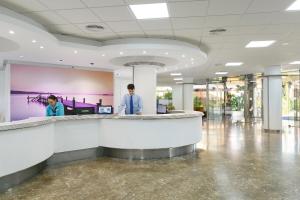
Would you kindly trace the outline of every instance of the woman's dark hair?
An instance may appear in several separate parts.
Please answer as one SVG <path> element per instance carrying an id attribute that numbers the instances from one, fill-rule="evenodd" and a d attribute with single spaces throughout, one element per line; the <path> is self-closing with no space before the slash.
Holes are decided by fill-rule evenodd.
<path id="1" fill-rule="evenodd" d="M 127 89 L 134 90 L 132 89 L 136 89 L 135 88 L 134 84 L 128 84 L 127 87 Z"/>
<path id="2" fill-rule="evenodd" d="M 49 95 L 47 99 L 51 99 L 52 100 L 57 101 L 57 97 L 53 95 L 50 95 L 50 97 Z"/>

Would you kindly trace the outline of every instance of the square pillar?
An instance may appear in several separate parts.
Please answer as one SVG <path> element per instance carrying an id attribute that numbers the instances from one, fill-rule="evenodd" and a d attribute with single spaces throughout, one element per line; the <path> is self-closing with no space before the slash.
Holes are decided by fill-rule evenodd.
<path id="1" fill-rule="evenodd" d="M 173 85 L 172 88 L 172 102 L 175 108 L 175 110 L 183 110 L 183 85 L 181 84 L 177 84 L 179 85 Z"/>
<path id="2" fill-rule="evenodd" d="M 194 110 L 194 106 L 193 99 L 194 99 L 193 94 L 194 90 L 193 89 L 193 78 L 184 78 L 183 82 L 183 107 L 185 111 L 192 111 Z"/>
<path id="3" fill-rule="evenodd" d="M 281 67 L 279 66 L 272 66 L 274 67 L 269 67 L 265 68 L 265 71 L 263 81 L 263 128 L 267 131 L 276 131 L 280 132 L 282 129 L 282 86 Z"/>
<path id="4" fill-rule="evenodd" d="M 156 89 L 157 81 L 156 66 L 146 65 L 136 65 L 138 66 L 134 66 L 134 75 L 133 73 L 134 82 L 136 90 L 136 94 L 140 95 L 142 99 L 143 105 L 142 113 L 145 114 L 156 114 L 157 111 L 156 106 L 157 108 L 156 95 Z"/>
<path id="5" fill-rule="evenodd" d="M 114 92 L 113 101 L 114 109 L 114 113 L 118 113 L 118 108 L 121 104 L 122 99 L 124 95 L 128 93 L 127 89 L 127 85 L 131 83 L 133 83 L 133 75 L 131 67 L 126 69 L 118 70 L 114 72 Z"/>

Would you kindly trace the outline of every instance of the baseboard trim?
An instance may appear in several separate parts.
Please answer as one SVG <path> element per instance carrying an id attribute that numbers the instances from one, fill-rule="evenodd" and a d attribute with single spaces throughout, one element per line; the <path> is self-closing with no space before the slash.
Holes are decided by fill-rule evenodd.
<path id="1" fill-rule="evenodd" d="M 3 192 L 10 188 L 20 184 L 30 179 L 41 172 L 43 170 L 47 167 L 47 161 L 43 161 L 43 162 L 37 164 L 33 166 L 15 173 L 2 177 L 0 177 L 0 192 Z"/>

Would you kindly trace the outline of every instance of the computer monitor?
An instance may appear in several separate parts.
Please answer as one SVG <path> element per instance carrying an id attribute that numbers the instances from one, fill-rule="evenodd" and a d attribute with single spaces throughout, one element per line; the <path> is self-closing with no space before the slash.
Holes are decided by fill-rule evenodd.
<path id="1" fill-rule="evenodd" d="M 160 114 L 166 114 L 167 112 L 167 106 L 166 105 L 158 104 L 157 109 L 157 113 Z"/>
<path id="2" fill-rule="evenodd" d="M 113 107 L 111 106 L 106 106 L 102 105 L 98 107 L 98 114 L 113 114 Z"/>

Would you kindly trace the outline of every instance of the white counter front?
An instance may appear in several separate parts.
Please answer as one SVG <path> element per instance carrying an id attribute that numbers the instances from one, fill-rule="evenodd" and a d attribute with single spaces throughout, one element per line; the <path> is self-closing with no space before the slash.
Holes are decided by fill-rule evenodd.
<path id="1" fill-rule="evenodd" d="M 0 178 L 20 171 L 31 167 L 48 159 L 55 154 L 102 147 L 115 149 L 130 150 L 145 150 L 170 149 L 195 144 L 201 140 L 202 113 L 196 112 L 189 113 L 182 113 L 162 115 L 121 116 L 103 115 L 67 116 L 62 117 L 44 118 L 32 118 L 20 121 L 7 123 L 0 123 Z"/>

